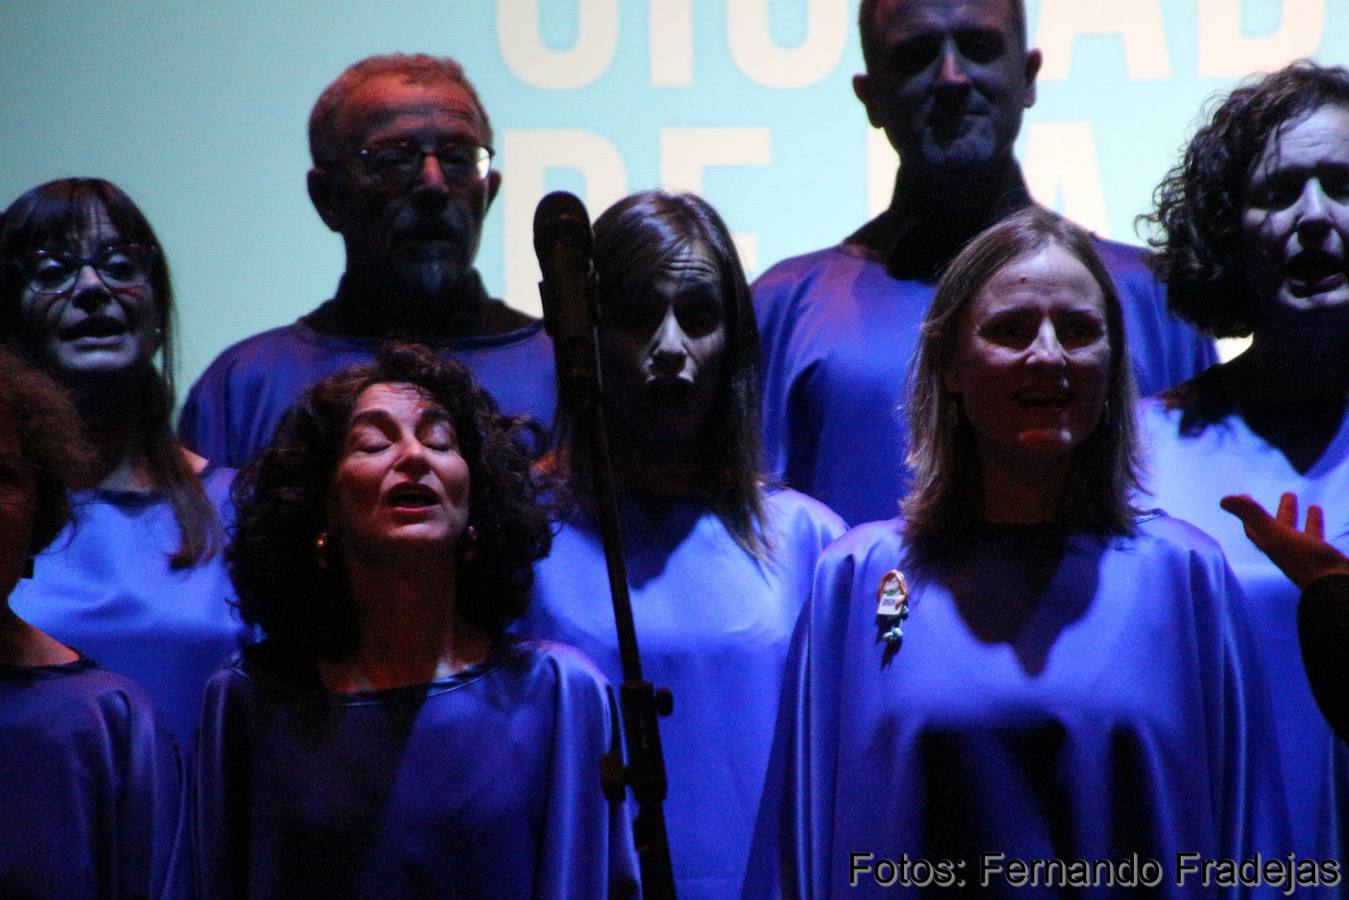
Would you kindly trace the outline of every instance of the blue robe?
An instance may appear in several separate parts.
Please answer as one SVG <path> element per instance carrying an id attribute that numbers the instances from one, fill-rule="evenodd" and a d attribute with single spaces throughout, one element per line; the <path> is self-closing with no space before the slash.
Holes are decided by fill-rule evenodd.
<path id="1" fill-rule="evenodd" d="M 94 489 L 72 493 L 76 522 L 35 559 L 35 578 L 21 581 L 9 599 L 17 615 L 98 662 L 102 667 L 130 678 L 150 695 L 187 759 L 199 718 L 204 685 L 214 670 L 238 650 L 244 629 L 230 604 L 235 594 L 221 553 L 189 569 L 171 570 L 168 557 L 179 548 L 180 534 L 168 499 L 161 493 Z M 226 518 L 233 470 L 215 469 L 203 473 L 203 484 L 212 503 Z"/>
<path id="2" fill-rule="evenodd" d="M 770 474 L 796 489 L 820 499 L 851 524 L 891 518 L 910 485 L 905 463 L 910 431 L 904 410 L 907 373 L 935 284 L 891 277 L 882 261 L 856 243 L 846 243 L 778 263 L 756 281 L 753 289 L 763 357 L 765 447 Z M 1095 245 L 1120 292 L 1131 356 L 1142 396 L 1183 381 L 1217 361 L 1213 344 L 1167 313 L 1163 288 L 1153 280 L 1139 249 L 1099 239 Z"/>
<path id="3" fill-rule="evenodd" d="M 1154 398 L 1143 403 L 1142 422 L 1148 472 L 1144 483 L 1152 495 L 1146 501 L 1198 526 L 1218 540 L 1244 590 L 1250 619 L 1259 632 L 1259 646 L 1270 684 L 1295 846 L 1300 856 L 1313 856 L 1316 850 L 1317 824 L 1314 812 L 1326 804 L 1326 755 L 1331 733 L 1315 702 L 1302 663 L 1297 625 L 1298 590 L 1246 536 L 1239 520 L 1218 507 L 1222 495 L 1246 492 L 1271 509 L 1283 491 L 1295 491 L 1302 506 L 1317 502 L 1325 508 L 1327 537 L 1345 549 L 1349 522 L 1349 416 L 1314 468 L 1300 474 L 1280 451 L 1250 429 L 1238 415 L 1226 415 L 1193 435 L 1180 433 L 1181 412 Z"/>
<path id="4" fill-rule="evenodd" d="M 600 790 L 600 759 L 617 727 L 613 699 L 602 676 L 572 649 L 529 641 L 505 641 L 482 664 L 431 684 L 375 692 L 332 694 L 266 668 L 237 662 L 218 671 L 208 687 L 196 768 L 197 806 L 194 816 L 203 897 L 504 897 L 601 898 L 638 879 L 628 818 L 622 804 L 609 805 Z"/>
<path id="5" fill-rule="evenodd" d="M 379 340 L 321 335 L 302 320 L 246 338 L 223 351 L 191 388 L 181 413 L 178 430 L 184 444 L 217 464 L 241 467 L 267 447 L 282 417 L 308 387 L 325 377 L 371 360 Z M 462 338 L 431 345 L 438 353 L 463 363 L 495 398 L 505 413 L 530 415 L 546 427 L 552 423 L 555 405 L 553 348 L 540 320 L 517 330 L 498 335 Z"/>
<path id="6" fill-rule="evenodd" d="M 1269 697 L 1244 618 L 1239 615 L 1240 590 L 1215 543 L 1183 522 L 1161 516 L 1140 521 L 1135 536 L 1064 535 L 1047 526 L 983 526 L 968 536 L 969 558 L 962 564 L 908 563 L 899 520 L 860 526 L 823 552 L 811 597 L 794 634 L 778 728 L 747 881 L 747 896 L 827 897 L 847 894 L 852 862 L 859 862 L 859 896 L 891 895 L 881 883 L 901 877 L 880 861 L 920 860 L 937 869 L 906 873 L 916 883 L 938 876 L 978 897 L 1017 894 L 984 854 L 1001 854 L 1004 868 L 1013 860 L 1157 860 L 1166 875 L 1156 892 L 1182 897 L 1203 894 L 1192 877 L 1181 890 L 1173 885 L 1178 852 L 1239 860 L 1252 851 L 1284 852 L 1288 844 L 1269 732 Z M 897 648 L 885 641 L 877 616 L 877 589 L 891 568 L 908 579 L 910 611 Z"/>
<path id="7" fill-rule="evenodd" d="M 768 534 L 773 544 L 771 564 L 757 561 L 736 544 L 719 517 L 702 502 L 666 498 L 661 512 L 625 497 L 621 507 L 624 547 L 643 673 L 657 687 L 669 687 L 675 696 L 673 714 L 659 721 L 670 789 L 664 807 L 678 894 L 682 899 L 735 897 L 742 880 L 771 740 L 789 636 L 809 589 L 815 560 L 823 547 L 842 532 L 842 522 L 822 505 L 794 492 L 781 490 L 766 497 Z M 555 538 L 550 556 L 536 565 L 536 581 L 530 609 L 518 630 L 578 646 L 616 684 L 623 679 L 602 546 L 595 524 L 578 514 Z"/>
<path id="8" fill-rule="evenodd" d="M 0 896 L 11 898 L 116 898 L 190 896 L 181 768 L 175 747 L 145 694 L 124 678 L 97 668 L 91 660 L 84 658 L 68 664 L 31 667 L 0 666 L 0 843 Z"/>

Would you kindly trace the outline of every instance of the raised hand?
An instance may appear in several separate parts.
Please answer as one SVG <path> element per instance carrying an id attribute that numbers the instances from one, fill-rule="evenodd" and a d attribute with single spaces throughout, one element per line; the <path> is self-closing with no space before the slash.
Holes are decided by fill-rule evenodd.
<path id="1" fill-rule="evenodd" d="M 1220 501 L 1221 507 L 1241 520 L 1247 537 L 1300 588 L 1304 588 L 1314 580 L 1330 574 L 1349 574 L 1349 559 L 1324 540 L 1324 519 L 1321 507 L 1312 503 L 1308 508 L 1303 530 L 1297 528 L 1297 499 L 1294 493 L 1285 492 L 1281 496 L 1276 514 L 1272 518 L 1263 507 L 1248 495 L 1228 495 Z"/>

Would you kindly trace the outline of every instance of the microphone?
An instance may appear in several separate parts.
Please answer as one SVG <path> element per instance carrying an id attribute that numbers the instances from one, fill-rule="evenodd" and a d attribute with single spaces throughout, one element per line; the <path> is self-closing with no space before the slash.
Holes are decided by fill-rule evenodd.
<path id="1" fill-rule="evenodd" d="M 598 349 L 595 327 L 598 316 L 595 291 L 595 277 L 591 260 L 593 237 L 587 211 L 579 199 L 568 192 L 558 191 L 546 195 L 537 206 L 533 225 L 535 250 L 542 275 L 539 285 L 546 329 L 553 341 L 560 394 L 573 413 L 585 420 L 590 417 L 593 403 L 599 394 Z"/>
<path id="2" fill-rule="evenodd" d="M 602 405 L 598 354 L 596 277 L 592 263 L 593 234 L 584 204 L 568 192 L 554 192 L 541 199 L 534 217 L 534 244 L 542 275 L 540 289 L 546 329 L 553 340 L 560 396 L 589 448 L 588 459 L 579 460 L 589 471 L 614 612 L 616 633 L 623 676 L 619 691 L 623 715 L 622 733 L 628 750 L 626 766 L 616 740 L 600 761 L 600 781 L 605 795 L 612 803 L 621 801 L 630 785 L 639 808 L 632 827 L 641 867 L 643 894 L 651 900 L 674 900 L 675 890 L 662 804 L 668 787 L 657 717 L 669 712 L 673 701 L 668 691 L 658 691 L 643 678 L 627 577 Z"/>

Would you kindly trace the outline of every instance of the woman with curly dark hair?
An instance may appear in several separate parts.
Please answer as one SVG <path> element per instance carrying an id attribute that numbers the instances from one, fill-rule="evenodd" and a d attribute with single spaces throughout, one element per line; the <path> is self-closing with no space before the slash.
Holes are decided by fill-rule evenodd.
<path id="1" fill-rule="evenodd" d="M 675 693 L 673 712 L 660 723 L 670 789 L 664 807 L 677 892 L 685 898 L 737 896 L 743 876 L 780 693 L 789 636 L 807 593 L 816 556 L 844 527 L 823 505 L 791 490 L 764 487 L 760 471 L 758 342 L 750 295 L 728 228 L 711 206 L 697 196 L 644 192 L 620 200 L 595 221 L 594 263 L 598 275 L 604 398 L 632 605 L 646 677 Z M 592 509 L 586 433 L 570 431 L 558 460 L 581 504 L 556 536 L 551 556 L 539 565 L 537 589 L 522 631 L 576 645 L 615 681 L 622 673 L 602 542 Z M 562 420 L 569 424 L 575 414 L 563 397 Z"/>
<path id="2" fill-rule="evenodd" d="M 1148 483 L 1158 505 L 1210 532 L 1223 546 L 1244 589 L 1251 614 L 1263 632 L 1260 647 L 1274 695 L 1280 749 L 1297 853 L 1310 856 L 1316 848 L 1314 811 L 1324 802 L 1324 760 L 1331 734 L 1319 714 L 1301 664 L 1296 623 L 1298 589 L 1244 537 L 1239 522 L 1219 509 L 1222 495 L 1238 490 L 1271 500 L 1287 491 L 1341 516 L 1326 522 L 1326 533 L 1339 542 L 1349 529 L 1349 417 L 1345 411 L 1349 387 L 1349 70 L 1299 62 L 1236 89 L 1215 107 L 1157 193 L 1154 220 L 1162 231 L 1156 243 L 1174 311 L 1217 337 L 1250 336 L 1251 346 L 1240 355 L 1145 403 L 1142 421 L 1150 454 Z"/>
<path id="3" fill-rule="evenodd" d="M 0 350 L 0 817 L 5 823 L 5 839 L 0 841 L 0 897 L 159 897 L 185 895 L 187 870 L 181 819 L 182 777 L 176 748 L 147 696 L 130 680 L 107 671 L 19 617 L 8 602 L 20 579 L 31 577 L 33 558 L 54 541 L 71 520 L 66 487 L 82 476 L 87 453 L 72 406 L 55 385 Z"/>
<path id="4" fill-rule="evenodd" d="M 182 747 L 191 748 L 206 678 L 237 649 L 241 628 L 228 603 L 233 594 L 221 555 L 223 534 L 220 516 L 234 474 L 184 449 L 173 435 L 174 301 L 166 255 L 145 215 L 120 188 L 102 179 L 68 178 L 37 186 L 12 202 L 0 228 L 0 340 L 69 391 L 94 452 L 93 466 L 73 487 L 76 527 L 37 562 L 35 577 L 16 590 L 12 606 L 30 621 L 109 668 L 136 681 L 153 696 Z"/>
<path id="5" fill-rule="evenodd" d="M 414 345 L 388 345 L 371 363 L 322 380 L 288 413 L 268 450 L 244 470 L 234 490 L 239 522 L 228 555 L 244 618 L 266 636 L 208 684 L 197 763 L 199 869 L 207 896 L 609 896 L 635 881 L 635 865 L 624 810 L 608 804 L 599 789 L 599 760 L 614 735 L 614 710 L 606 682 L 582 657 L 566 648 L 507 637 L 502 628 L 522 613 L 532 578 L 531 564 L 549 550 L 550 528 L 519 420 L 503 416 L 463 367 Z"/>

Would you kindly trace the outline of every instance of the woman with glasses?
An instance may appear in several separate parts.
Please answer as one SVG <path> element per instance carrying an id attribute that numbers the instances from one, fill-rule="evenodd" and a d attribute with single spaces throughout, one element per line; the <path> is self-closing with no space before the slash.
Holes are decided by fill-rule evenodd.
<path id="1" fill-rule="evenodd" d="M 660 721 L 669 788 L 664 808 L 677 891 L 684 898 L 736 897 L 743 877 L 780 694 L 788 638 L 808 591 L 815 560 L 824 546 L 843 532 L 842 521 L 824 506 L 791 490 L 765 487 L 760 479 L 758 344 L 750 296 L 730 234 L 719 214 L 697 196 L 644 192 L 622 199 L 595 221 L 594 263 L 599 279 L 604 403 L 635 624 L 646 678 L 674 693 L 673 713 Z M 539 563 L 535 595 L 520 632 L 579 646 L 614 681 L 622 675 L 602 542 L 593 509 L 589 438 L 573 408 L 563 409 L 567 436 L 558 459 L 580 506 L 562 526 L 549 557 Z"/>
<path id="2" fill-rule="evenodd" d="M 170 429 L 173 398 L 172 296 L 167 261 L 151 226 L 129 197 L 112 183 L 96 179 L 66 179 L 37 186 L 12 203 L 0 228 L 0 338 L 70 392 L 95 460 L 89 476 L 74 485 L 75 527 L 60 537 L 12 599 L 14 609 L 59 640 L 139 683 L 157 701 L 179 743 L 186 748 L 194 733 L 204 683 L 216 666 L 237 647 L 240 627 L 228 603 L 233 594 L 220 555 L 223 533 L 218 509 L 225 503 L 232 474 L 181 448 Z"/>
<path id="3" fill-rule="evenodd" d="M 107 671 L 18 616 L 8 604 L 13 590 L 32 569 L 33 561 L 69 522 L 71 512 L 66 487 L 78 475 L 85 452 L 72 407 L 56 386 L 0 350 L 0 823 L 0 897 L 160 897 L 185 895 L 181 814 L 182 780 L 178 756 L 150 701 L 133 682 Z"/>
<path id="4" fill-rule="evenodd" d="M 851 882 L 873 896 L 888 888 L 954 888 L 979 896 L 1013 896 L 1017 887 L 1040 887 L 1047 896 L 1140 891 L 1149 896 L 1221 895 L 1221 884 L 1201 883 L 1200 861 L 1286 855 L 1288 848 L 1270 732 L 1269 699 L 1234 579 L 1214 541 L 1184 522 L 1133 508 L 1137 468 L 1133 385 L 1117 292 L 1087 232 L 1034 207 L 1009 217 L 972 240 L 942 276 L 923 326 L 909 392 L 913 485 L 899 519 L 859 526 L 825 551 L 793 642 L 779 728 L 758 826 L 747 895 L 807 897 L 845 895 Z"/>

